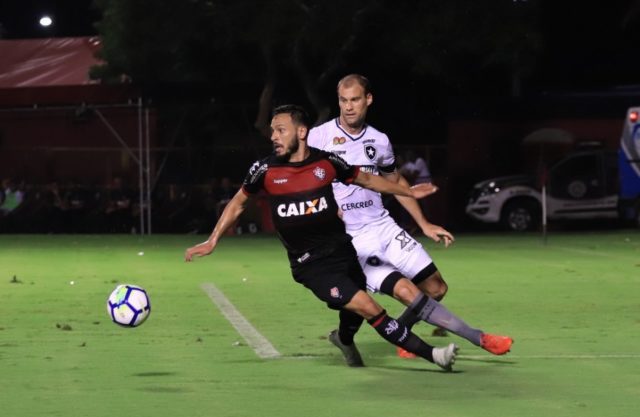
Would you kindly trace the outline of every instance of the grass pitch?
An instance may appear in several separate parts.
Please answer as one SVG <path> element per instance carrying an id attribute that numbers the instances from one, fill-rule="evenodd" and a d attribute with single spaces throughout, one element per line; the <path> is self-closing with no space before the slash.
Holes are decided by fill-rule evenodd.
<path id="1" fill-rule="evenodd" d="M 474 327 L 515 337 L 516 342 L 510 354 L 497 358 L 457 337 L 431 338 L 429 326 L 419 323 L 413 330 L 439 347 L 453 340 L 461 346 L 461 357 L 449 375 L 421 360 L 403 360 L 395 357 L 395 350 L 365 324 L 356 339 L 368 367 L 354 370 L 344 366 L 341 355 L 325 338 L 336 325 L 338 317 L 290 277 L 285 252 L 273 236 L 226 237 L 213 255 L 190 264 L 183 263 L 183 249 L 205 238 L 192 236 L 0 236 L 0 413 L 4 416 L 92 416 L 135 415 L 140 417 L 187 416 L 254 417 L 405 416 L 635 416 L 640 396 L 640 232 L 626 231 L 552 235 L 545 246 L 538 235 L 461 235 L 449 250 L 423 240 L 451 288 L 443 303 Z M 121 328 L 111 323 L 106 311 L 106 298 L 117 283 L 135 283 L 148 289 L 152 307 L 151 317 L 138 329 Z M 281 353 L 279 359 L 260 359 L 200 287 L 204 283 L 213 283 L 253 326 Z M 376 297 L 391 313 L 397 316 L 403 308 L 389 297 Z"/>

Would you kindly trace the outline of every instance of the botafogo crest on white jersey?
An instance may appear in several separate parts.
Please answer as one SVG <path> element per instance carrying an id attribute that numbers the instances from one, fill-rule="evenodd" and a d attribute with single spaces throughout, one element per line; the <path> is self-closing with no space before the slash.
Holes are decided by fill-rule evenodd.
<path id="1" fill-rule="evenodd" d="M 314 128 L 309 132 L 308 145 L 316 148 L 335 153 L 352 165 L 359 166 L 361 170 L 374 175 L 379 175 L 380 171 L 391 172 L 395 171 L 395 157 L 388 136 L 371 126 L 365 124 L 362 131 L 356 137 L 349 134 L 338 124 L 340 119 L 336 118 Z M 388 211 L 384 208 L 380 194 L 353 184 L 349 185 L 334 182 L 333 187 L 335 196 L 343 213 L 343 218 L 348 232 L 353 233 L 377 220 L 389 216 Z"/>

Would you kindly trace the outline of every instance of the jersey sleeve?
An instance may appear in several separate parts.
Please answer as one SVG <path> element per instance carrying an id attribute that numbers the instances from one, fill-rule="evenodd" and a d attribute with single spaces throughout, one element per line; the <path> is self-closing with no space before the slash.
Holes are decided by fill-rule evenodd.
<path id="1" fill-rule="evenodd" d="M 326 137 L 324 130 L 322 126 L 317 126 L 311 129 L 308 134 L 307 140 L 307 144 L 312 147 L 320 149 L 325 149 L 326 142 L 325 135 Z"/>
<path id="2" fill-rule="evenodd" d="M 396 169 L 395 155 L 390 141 L 386 135 L 384 135 L 385 141 L 382 147 L 382 152 L 379 159 L 378 165 L 378 169 L 383 173 L 393 173 Z"/>
<path id="3" fill-rule="evenodd" d="M 263 188 L 264 184 L 264 178 L 267 171 L 268 165 L 265 161 L 256 161 L 250 168 L 243 182 L 242 187 L 242 191 L 247 195 L 252 195 L 256 194 Z"/>
<path id="4" fill-rule="evenodd" d="M 327 159 L 332 165 L 336 171 L 336 178 L 337 180 L 346 184 L 351 184 L 357 176 L 359 171 L 359 167 L 350 165 L 343 159 L 337 155 L 333 153 L 327 153 Z"/>

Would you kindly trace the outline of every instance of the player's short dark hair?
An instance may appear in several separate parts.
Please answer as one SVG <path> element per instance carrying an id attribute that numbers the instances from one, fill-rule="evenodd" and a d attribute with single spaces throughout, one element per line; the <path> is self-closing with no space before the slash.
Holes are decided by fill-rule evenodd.
<path id="1" fill-rule="evenodd" d="M 290 114 L 292 119 L 295 124 L 300 124 L 308 128 L 309 128 L 311 124 L 309 115 L 303 107 L 298 105 L 291 104 L 276 106 L 272 111 L 272 118 L 279 114 Z"/>
<path id="2" fill-rule="evenodd" d="M 338 82 L 337 86 L 337 90 L 343 86 L 348 87 L 355 83 L 356 83 L 363 87 L 365 95 L 370 94 L 371 92 L 371 85 L 369 80 L 365 77 L 359 74 L 354 73 L 345 76 Z"/>

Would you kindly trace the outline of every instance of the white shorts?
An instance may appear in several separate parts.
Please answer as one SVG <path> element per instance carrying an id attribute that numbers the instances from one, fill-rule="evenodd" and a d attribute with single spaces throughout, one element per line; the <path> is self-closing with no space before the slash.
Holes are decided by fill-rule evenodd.
<path id="1" fill-rule="evenodd" d="M 367 288 L 373 292 L 380 292 L 381 283 L 394 271 L 400 272 L 405 277 L 411 279 L 433 262 L 431 258 L 420 243 L 411 237 L 411 235 L 395 223 L 391 218 L 369 226 L 354 233 L 352 242 L 358 254 L 358 259 L 367 279 Z"/>

